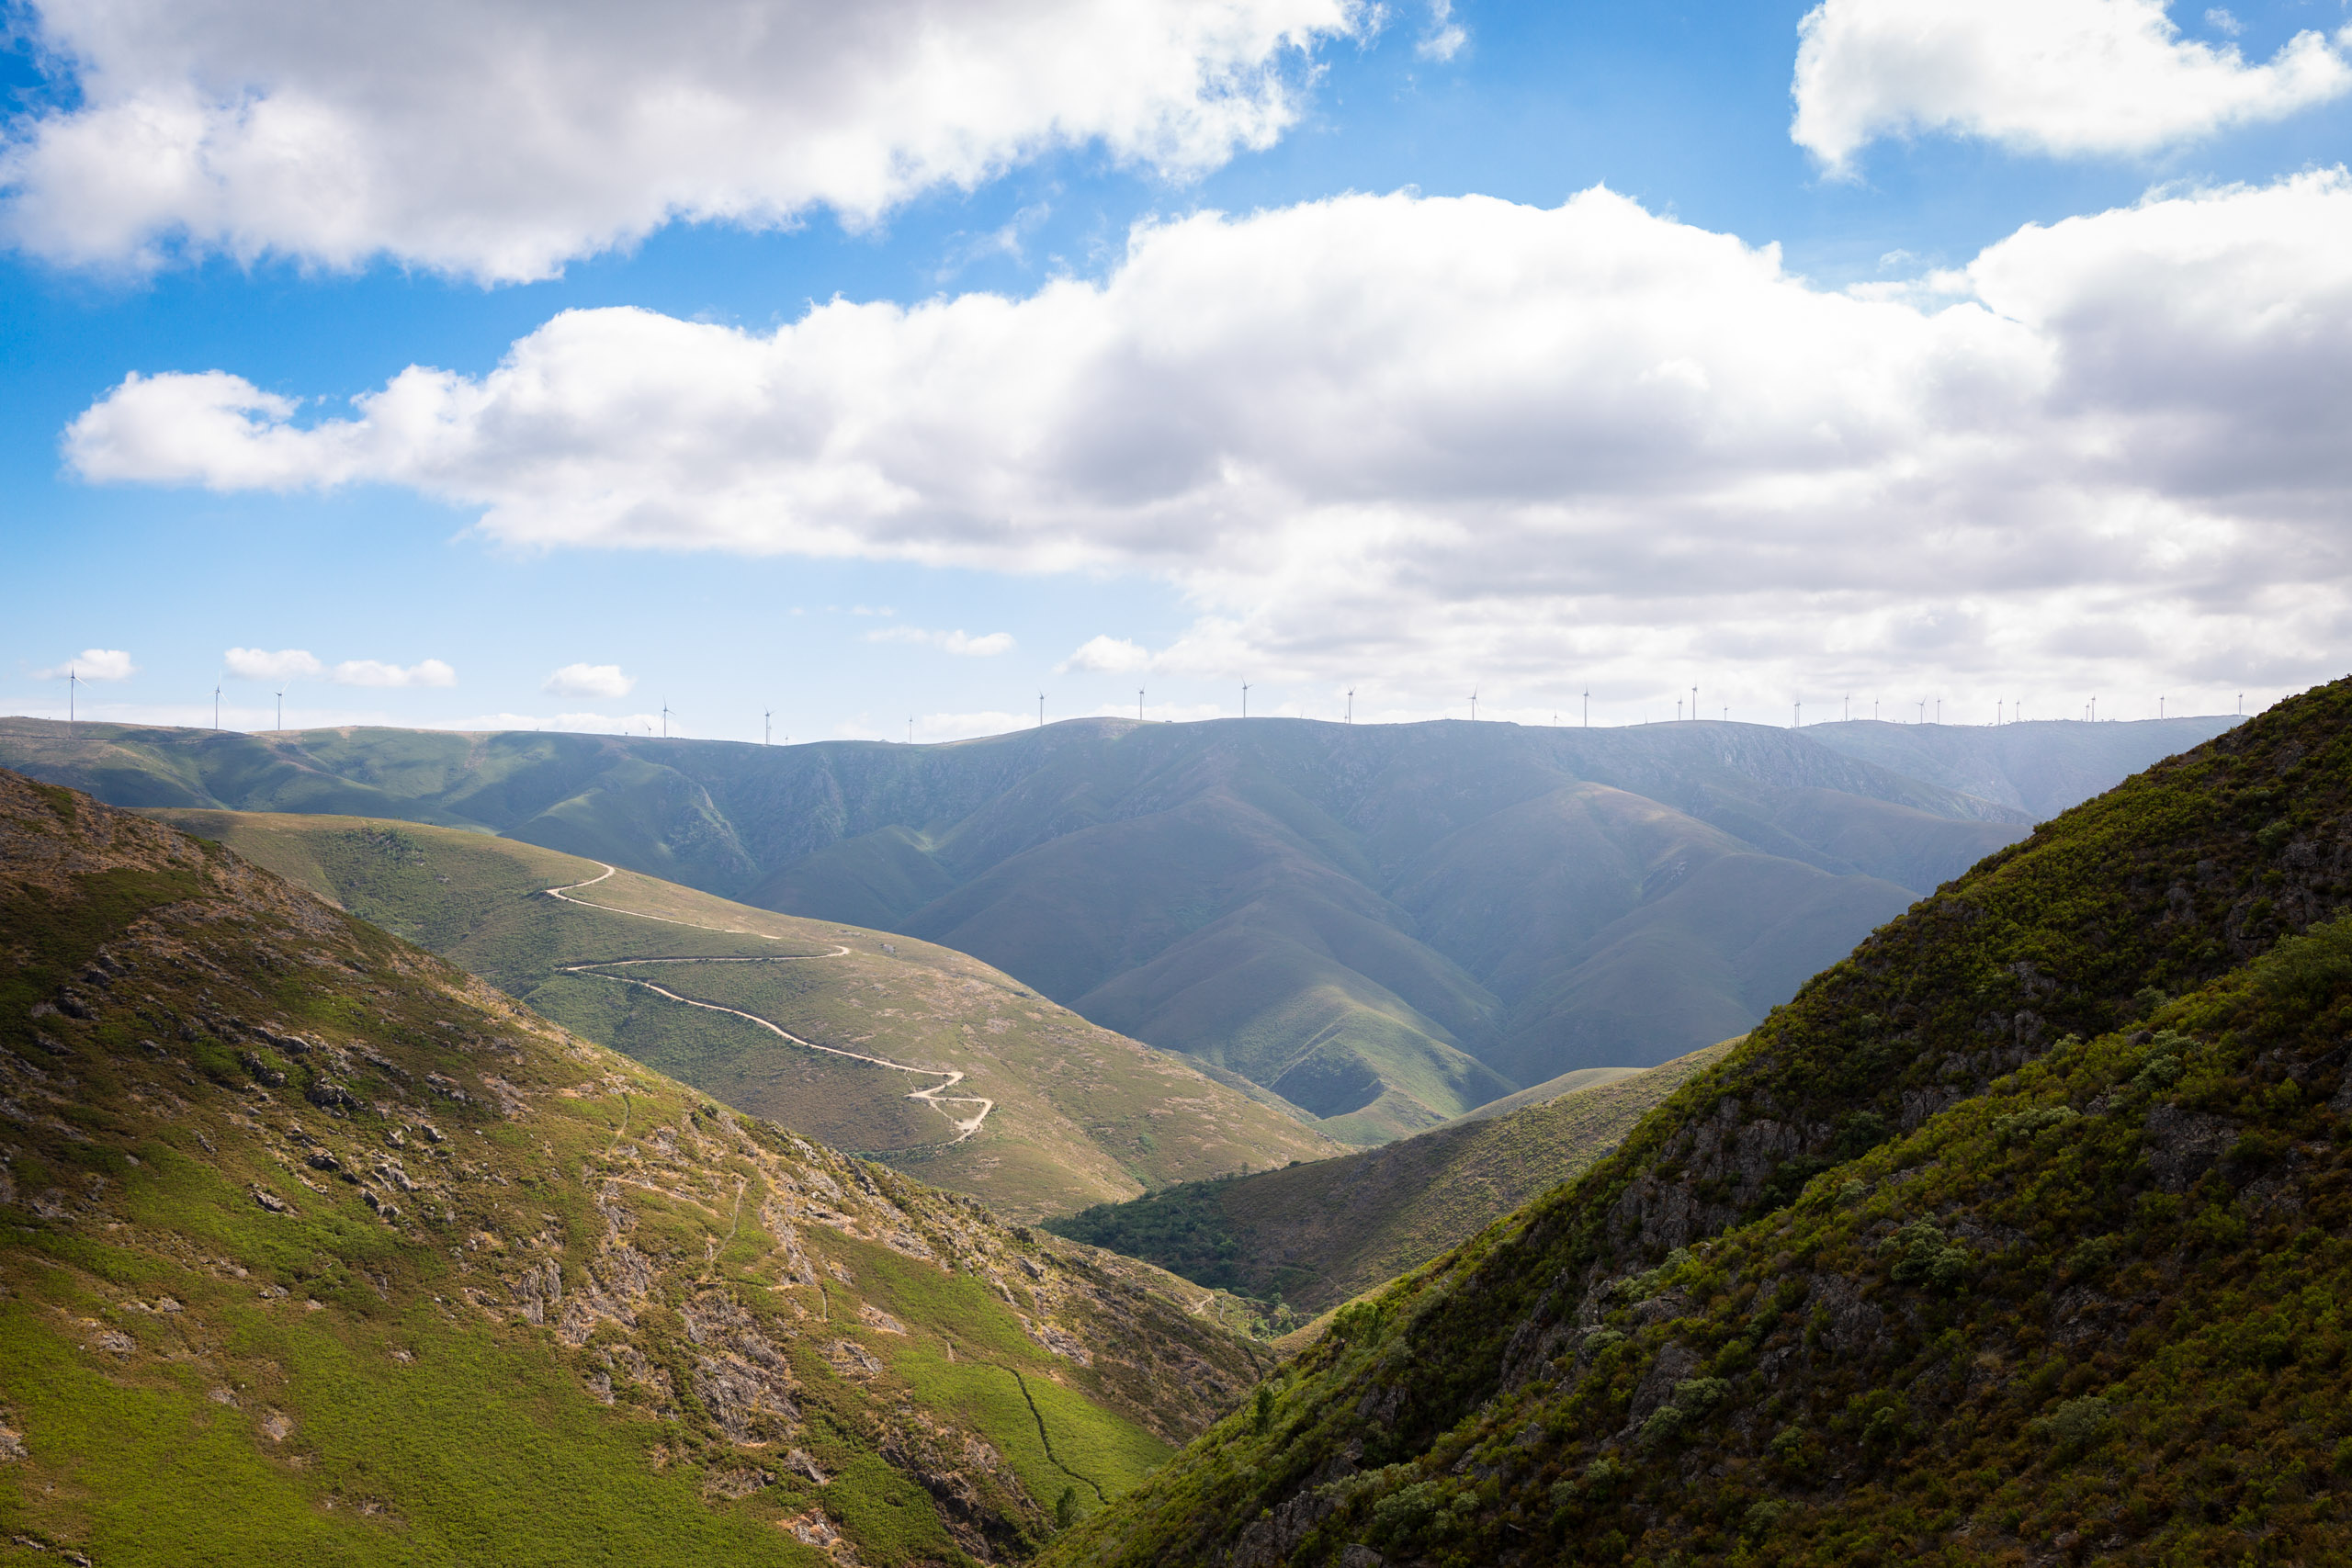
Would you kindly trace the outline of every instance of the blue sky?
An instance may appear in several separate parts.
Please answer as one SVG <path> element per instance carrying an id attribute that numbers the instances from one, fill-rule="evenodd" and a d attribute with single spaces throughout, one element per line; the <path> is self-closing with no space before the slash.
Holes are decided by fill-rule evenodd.
<path id="1" fill-rule="evenodd" d="M 2129 59 L 2083 42 L 2146 36 L 2147 6 L 1913 6 L 1983 37 L 1918 43 L 1891 0 L 1823 7 L 1819 105 L 1857 140 L 1844 169 L 1791 135 L 1804 6 L 1406 7 L 1277 6 L 1290 41 L 1216 58 L 1258 70 L 1258 131 L 1177 157 L 1084 130 L 1087 83 L 1002 52 L 1061 130 L 957 120 L 956 88 L 745 121 L 781 169 L 831 135 L 904 149 L 1003 138 L 982 165 L 851 196 L 752 192 L 753 216 L 655 220 L 614 243 L 604 214 L 752 176 L 655 146 L 624 173 L 513 170 L 525 201 L 560 176 L 573 198 L 524 236 L 552 262 L 486 261 L 500 218 L 503 121 L 455 130 L 455 172 L 413 179 L 401 214 L 331 225 L 224 154 L 201 198 L 150 197 L 119 141 L 95 184 L 71 140 L 117 104 L 311 103 L 381 166 L 431 166 L 435 117 L 373 114 L 368 39 L 263 47 L 267 5 L 186 6 L 182 53 L 141 40 L 137 3 L 17 6 L 0 291 L 0 519 L 17 593 L 0 661 L 0 709 L 62 715 L 62 665 L 96 669 L 82 712 L 177 723 L 268 727 L 283 684 L 288 722 L 639 727 L 667 701 L 681 734 L 785 738 L 950 739 L 1047 716 L 1144 708 L 1162 718 L 1264 711 L 1406 718 L 1467 713 L 1540 722 L 1591 693 L 1596 722 L 1666 717 L 1694 683 L 1710 717 L 1826 717 L 1847 694 L 1985 720 L 2022 700 L 2030 716 L 2226 710 L 2341 673 L 2341 357 L 2352 301 L 2340 247 L 2352 100 L 2335 4 L 2170 11 L 2177 31 Z M 1917 63 L 2075 49 L 2047 102 L 1954 69 L 1920 89 Z M 415 366 L 449 373 L 429 408 L 463 454 L 351 406 Z M 413 41 L 502 79 L 514 46 L 428 7 Z M 471 202 L 489 214 L 427 245 L 412 236 Z M 1160 57 L 1137 80 L 1199 118 Z M 973 5 L 964 58 L 990 60 L 989 6 Z M 662 69 L 726 74 L 687 43 Z M 2277 408 L 2221 395 L 2238 384 L 2283 389 Z M 498 378 L 519 353 L 541 402 Z M 2054 11 L 2089 32 L 2036 38 Z M 909 312 L 825 315 L 830 299 Z"/>

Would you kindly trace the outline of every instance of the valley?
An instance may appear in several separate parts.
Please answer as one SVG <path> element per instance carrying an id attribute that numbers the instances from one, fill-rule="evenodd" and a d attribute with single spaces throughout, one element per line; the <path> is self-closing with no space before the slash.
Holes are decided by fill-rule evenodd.
<path id="1" fill-rule="evenodd" d="M 1268 1385 L 1117 1506 L 1049 1548 L 1051 1564 L 1739 1562 L 2335 1562 L 2352 1547 L 2335 1496 L 2348 1476 L 2339 1305 L 2352 1280 L 2352 681 L 2317 688 L 2057 817 L 1872 935 L 1638 1123 L 1616 1151 L 1448 1255 L 1344 1308 Z"/>
<path id="2" fill-rule="evenodd" d="M 1614 1148 L 1643 1117 L 1737 1043 L 1732 1040 L 1646 1070 L 1578 1075 L 1602 1080 L 1544 1094 L 1532 1090 L 1435 1129 L 1370 1150 L 1277 1169 L 1175 1185 L 1119 1204 L 1097 1206 L 1046 1225 L 1057 1234 L 1148 1261 L 1201 1285 L 1227 1289 L 1313 1316 L 1404 1275 L 1509 1215 L 1523 1203 L 1577 1175 Z"/>
<path id="3" fill-rule="evenodd" d="M 894 1562 L 1015 1560 L 1136 1481 L 1250 1387 L 1272 1358 L 1224 1326 L 1220 1299 L 1143 1265 L 1007 1224 L 973 1199 L 917 1182 L 732 1109 L 543 1019 L 471 976 L 207 840 L 0 773 L 0 1525 L 11 1560 L 112 1562 Z"/>
<path id="4" fill-rule="evenodd" d="M 1334 1153 L 1336 1146 L 1258 1091 L 1213 1080 L 1176 1057 L 1097 1028 L 978 962 L 924 942 L 747 908 L 650 877 L 485 834 L 355 818 L 164 810 L 150 814 L 229 848 L 475 973 L 543 1015 L 697 1088 L 724 1103 L 983 1201 L 1013 1219 L 1038 1219 L 1177 1181 Z"/>
<path id="5" fill-rule="evenodd" d="M 1326 1135 L 1360 1145 L 1407 1135 L 1571 1070 L 1651 1066 L 1747 1029 L 1865 935 L 2054 809 L 2228 728 L 2218 718 L 2109 725 L 1766 727 L 1707 722 L 1604 730 L 1452 723 L 1349 726 L 1274 719 L 1169 726 L 1088 719 L 940 747 L 838 741 L 786 748 L 526 732 L 470 736 L 356 728 L 272 737 L 0 720 L 0 762 L 129 806 L 341 814 L 482 829 L 808 919 L 899 933 L 967 953 L 1096 1023 L 1264 1088 L 1313 1114 Z"/>

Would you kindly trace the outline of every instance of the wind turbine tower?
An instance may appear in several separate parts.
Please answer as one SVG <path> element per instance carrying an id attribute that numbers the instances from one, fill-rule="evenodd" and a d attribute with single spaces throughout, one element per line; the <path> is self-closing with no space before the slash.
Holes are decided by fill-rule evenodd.
<path id="1" fill-rule="evenodd" d="M 1138 723 L 1144 722 L 1145 715 L 1145 688 L 1138 688 Z"/>
<path id="2" fill-rule="evenodd" d="M 1038 727 L 1042 728 L 1045 719 L 1045 714 L 1046 694 L 1041 692 L 1038 695 L 1039 714 Z"/>
<path id="3" fill-rule="evenodd" d="M 763 745 L 766 746 L 772 743 L 772 710 L 763 710 Z"/>
<path id="4" fill-rule="evenodd" d="M 1583 704 L 1583 728 L 1589 728 L 1589 693 L 1588 689 L 1581 694 Z"/>
<path id="5" fill-rule="evenodd" d="M 1351 725 L 1352 719 L 1352 705 L 1353 688 L 1350 687 L 1346 694 L 1345 723 Z"/>
<path id="6" fill-rule="evenodd" d="M 282 733 L 283 728 L 283 697 L 285 694 L 284 689 L 280 689 L 276 693 L 277 702 L 277 729 Z"/>
<path id="7" fill-rule="evenodd" d="M 1469 699 L 1471 721 L 1475 723 L 1476 719 L 1476 708 L 1478 694 L 1477 690 L 1475 686 Z"/>
<path id="8" fill-rule="evenodd" d="M 1247 704 L 1248 694 L 1250 688 L 1250 683 L 1246 681 L 1240 683 L 1241 698 L 1241 716 L 1246 719 L 1248 716 Z"/>
<path id="9" fill-rule="evenodd" d="M 663 706 L 661 712 L 662 727 L 662 738 L 668 738 L 668 723 L 671 713 L 665 699 Z"/>
<path id="10" fill-rule="evenodd" d="M 73 728 L 76 722 L 76 694 L 78 683 L 78 671 L 69 666 L 69 731 Z"/>

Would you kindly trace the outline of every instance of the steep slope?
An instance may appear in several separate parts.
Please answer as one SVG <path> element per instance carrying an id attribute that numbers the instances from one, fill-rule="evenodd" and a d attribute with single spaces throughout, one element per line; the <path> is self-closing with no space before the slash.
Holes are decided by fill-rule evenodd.
<path id="1" fill-rule="evenodd" d="M 1412 1269 L 1498 1220 L 1535 1195 L 1576 1176 L 1614 1147 L 1642 1117 L 1735 1043 L 1726 1042 L 1659 1066 L 1619 1076 L 1489 1118 L 1481 1114 L 1374 1150 L 1255 1174 L 1171 1187 L 1124 1203 L 1092 1208 L 1050 1225 L 1057 1234 L 1147 1260 L 1188 1279 L 1313 1314 Z"/>
<path id="2" fill-rule="evenodd" d="M 167 811 L 152 814 L 209 839 L 477 973 L 541 1013 L 738 1108 L 982 1200 L 1016 1219 L 1037 1219 L 1174 1182 L 1334 1153 L 1333 1145 L 1291 1117 L 1163 1054 L 1101 1030 L 960 953 L 773 913 L 542 849 L 473 833 L 345 817 Z M 831 1055 L 779 1036 L 738 1013 L 758 1017 Z"/>
<path id="3" fill-rule="evenodd" d="M 1874 935 L 1637 1126 L 1616 1155 L 1336 1323 L 1251 1418 L 1223 1425 L 1056 1562 L 1328 1561 L 1606 1562 L 1711 1551 L 1780 1562 L 2071 1559 L 2096 1549 L 2124 1561 L 2331 1561 L 2345 1555 L 2344 1525 L 2315 1495 L 2351 1463 L 2336 1448 L 2346 1391 L 2332 1311 L 2346 1283 L 2352 933 L 2285 942 L 2352 906 L 2352 682 L 2314 690 L 2064 815 Z"/>
<path id="4" fill-rule="evenodd" d="M 868 1564 L 1021 1558 L 1067 1516 L 1116 1495 L 1245 1388 L 1268 1358 L 1218 1327 L 1208 1294 L 1141 1265 L 1003 1224 L 970 1199 L 927 1188 L 747 1117 L 543 1021 L 471 976 L 213 845 L 67 792 L 0 773 L 0 1532 L 28 1559 L 119 1562 L 820 1562 L 832 1542 Z"/>
<path id="5" fill-rule="evenodd" d="M 554 735 L 437 736 L 358 729 L 270 738 L 0 721 L 0 759 L 129 801 L 344 811 L 474 826 L 793 913 L 904 931 L 969 952 L 1106 1027 L 1209 1059 L 1317 1111 L 1338 1137 L 1370 1142 L 1430 1126 L 1521 1085 L 1583 1066 L 1651 1065 L 1737 1031 L 1914 897 L 2020 834 L 2025 813 L 1866 763 L 1784 728 L 1701 723 L 1598 730 L 1474 725 L 1348 726 L 1278 720 L 1165 726 L 1089 719 L 946 747 L 843 743 L 786 748 Z"/>

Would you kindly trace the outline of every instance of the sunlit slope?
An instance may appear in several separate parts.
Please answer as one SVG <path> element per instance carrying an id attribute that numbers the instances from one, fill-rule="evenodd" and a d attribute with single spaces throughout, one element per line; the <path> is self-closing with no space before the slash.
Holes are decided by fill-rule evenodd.
<path id="1" fill-rule="evenodd" d="M 2336 1562 L 2352 1551 L 2337 1498 L 2352 1477 L 2341 1416 L 2352 1397 L 2338 1318 L 2352 1280 L 2352 680 L 2306 693 L 2064 813 L 1880 930 L 1635 1125 L 1615 1154 L 1334 1320 L 1251 1417 L 1225 1424 L 1052 1561 L 1079 1562 Z"/>
<path id="2" fill-rule="evenodd" d="M 1055 1222 L 1057 1233 L 1154 1262 L 1183 1277 L 1313 1314 L 1412 1269 L 1500 1219 L 1540 1192 L 1575 1177 L 1615 1146 L 1639 1120 L 1694 1074 L 1720 1058 L 1736 1042 L 1726 1042 L 1651 1069 L 1593 1075 L 1602 1081 L 1574 1087 L 1491 1117 L 1481 1114 L 1376 1149 L 1261 1173 L 1179 1186 Z"/>
<path id="3" fill-rule="evenodd" d="M 977 1202 L 824 1149 L 552 1025 L 471 976 L 205 840 L 0 773 L 0 1533 L 25 1560 L 136 1563 L 820 1563 L 835 1539 L 867 1564 L 1018 1560 L 1050 1534 L 1057 1505 L 1091 1512 L 1239 1395 L 1266 1357 L 1216 1326 L 1207 1293 L 1133 1262 L 1008 1226 Z"/>
<path id="4" fill-rule="evenodd" d="M 931 944 L 742 907 L 674 885 L 489 836 L 353 818 L 170 811 L 167 819 L 231 846 L 394 931 L 429 946 L 588 1037 L 608 1043 L 729 1104 L 986 1200 L 1019 1218 L 1061 1213 L 1179 1180 L 1329 1153 L 1333 1145 L 1292 1117 L 1168 1055 L 1096 1027 L 971 958 Z M 993 1102 L 977 1132 L 958 1141 L 956 1122 L 978 1107 L 935 1109 L 908 1094 L 937 1087 L 955 1070 L 967 1076 L 947 1093 Z M 671 999 L 650 987 L 763 1018 L 803 1041 L 927 1071 L 910 1072 L 801 1047 L 745 1019 Z M 649 959 L 709 959 L 709 963 L 630 963 Z M 544 891 L 582 882 L 560 898 Z"/>
<path id="5" fill-rule="evenodd" d="M 912 934 L 965 951 L 1105 1027 L 1250 1077 L 1314 1111 L 1338 1137 L 1372 1141 L 1429 1127 L 1519 1087 L 1585 1066 L 1652 1065 L 1746 1027 L 1877 922 L 2020 832 L 2026 814 L 1840 754 L 1789 728 L 1711 722 L 1589 730 L 1498 724 L 1337 725 L 1278 719 L 1159 726 L 1094 718 L 938 747 L 834 742 L 792 747 L 538 733 L 440 735 L 359 728 L 266 736 L 0 719 L 0 761 L 129 803 L 347 812 L 470 825 L 768 908 Z"/>

